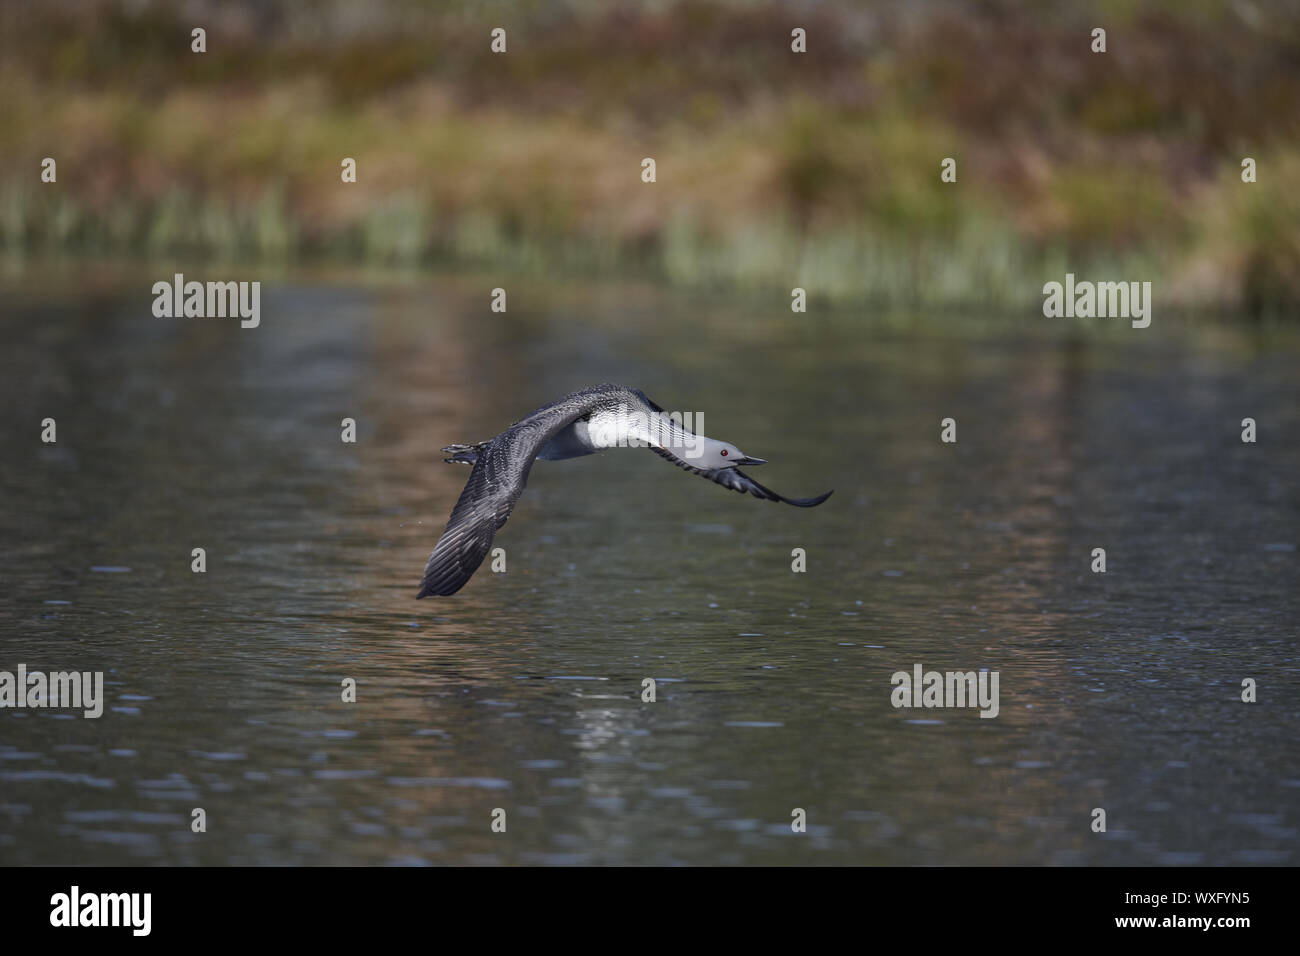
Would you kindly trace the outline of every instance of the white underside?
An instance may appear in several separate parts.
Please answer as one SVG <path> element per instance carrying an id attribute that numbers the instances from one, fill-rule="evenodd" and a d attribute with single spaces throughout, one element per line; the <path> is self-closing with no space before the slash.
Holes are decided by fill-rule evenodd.
<path id="1" fill-rule="evenodd" d="M 630 409 L 610 409 L 593 413 L 589 423 L 577 423 L 577 436 L 595 450 L 612 448 L 653 446 L 667 449 L 684 458 L 694 457 L 709 439 L 704 436 L 692 434 L 671 417 Z"/>

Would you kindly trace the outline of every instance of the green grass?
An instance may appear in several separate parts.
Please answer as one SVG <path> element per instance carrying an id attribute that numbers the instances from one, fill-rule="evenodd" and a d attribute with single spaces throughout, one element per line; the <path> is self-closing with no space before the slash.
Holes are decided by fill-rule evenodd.
<path id="1" fill-rule="evenodd" d="M 1020 307 L 1040 300 L 1041 283 L 1065 273 L 1154 281 L 1158 302 L 1292 315 L 1300 304 L 1300 120 L 1300 30 L 1283 14 L 1213 2 L 1115 7 L 1105 15 L 1111 52 L 1099 57 L 1086 49 L 1092 19 L 1065 6 L 995 3 L 957 15 L 944 6 L 861 10 L 685 1 L 664 6 L 391 4 L 369 30 L 355 31 L 285 6 L 265 32 L 209 33 L 209 54 L 190 54 L 187 27 L 167 8 L 98 5 L 25 8 L 12 14 L 0 60 L 0 149 L 9 170 L 0 189 L 0 247 L 11 262 L 49 253 L 210 257 L 268 264 L 316 260 L 407 268 L 455 262 L 544 274 L 636 274 L 696 288 L 785 294 L 801 285 L 815 303 Z M 489 54 L 486 30 L 501 21 L 510 27 L 510 54 Z M 807 24 L 811 53 L 797 57 L 787 48 L 790 23 Z M 1241 156 L 1259 161 L 1259 183 L 1240 182 Z M 57 184 L 38 181 L 43 156 L 59 160 Z M 358 160 L 359 182 L 339 182 L 342 157 Z M 658 183 L 642 184 L 639 160 L 657 159 Z M 957 183 L 940 183 L 940 160 L 957 159 Z"/>

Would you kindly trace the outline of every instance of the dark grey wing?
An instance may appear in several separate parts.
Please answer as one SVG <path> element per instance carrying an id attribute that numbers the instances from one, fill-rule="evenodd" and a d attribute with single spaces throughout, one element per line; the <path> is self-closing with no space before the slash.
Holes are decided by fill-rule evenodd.
<path id="1" fill-rule="evenodd" d="M 487 555 L 497 530 L 504 525 L 524 489 L 533 463 L 542 447 L 561 430 L 608 400 L 613 386 L 600 386 L 578 392 L 534 412 L 485 444 L 480 451 L 469 478 L 427 563 L 417 598 L 454 594 L 466 584 Z"/>
<path id="2" fill-rule="evenodd" d="M 822 503 L 833 494 L 833 490 L 814 498 L 798 499 L 787 498 L 765 487 L 737 468 L 726 468 L 709 470 L 696 468 L 664 448 L 651 446 L 652 451 L 686 470 L 740 493 L 748 493 L 765 500 L 778 501 L 798 507 L 814 507 Z"/>
<path id="3" fill-rule="evenodd" d="M 628 390 L 647 405 L 654 412 L 664 414 L 664 409 L 659 406 L 648 397 L 645 392 L 640 389 L 632 388 Z"/>
<path id="4" fill-rule="evenodd" d="M 465 585 L 487 555 L 496 532 L 506 520 L 521 492 L 527 476 L 517 477 L 506 466 L 506 458 L 494 447 L 500 439 L 499 435 L 480 453 L 443 533 L 439 539 L 425 567 L 418 599 L 431 595 L 452 595 Z"/>

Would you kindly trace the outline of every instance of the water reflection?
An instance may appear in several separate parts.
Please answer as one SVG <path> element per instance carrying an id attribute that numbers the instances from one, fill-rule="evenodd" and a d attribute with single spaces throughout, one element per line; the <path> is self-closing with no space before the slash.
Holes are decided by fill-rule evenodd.
<path id="1" fill-rule="evenodd" d="M 47 711 L 0 712 L 0 858 L 6 863 L 1294 863 L 1300 787 L 1294 744 L 1297 412 L 1293 336 L 1257 341 L 1219 328 L 1142 337 L 923 321 L 908 329 L 843 315 L 792 327 L 788 315 L 626 286 L 512 285 L 510 314 L 488 313 L 482 281 L 323 284 L 304 277 L 264 286 L 262 328 L 152 319 L 144 279 L 127 269 L 92 281 L 17 286 L 4 309 L 3 536 L 2 667 L 104 669 L 110 705 L 99 722 Z M 634 451 L 539 466 L 498 544 L 507 549 L 508 574 L 481 573 L 453 600 L 414 602 L 420 570 L 468 471 L 441 463 L 440 445 L 486 438 L 539 403 L 602 379 L 638 385 L 666 407 L 704 412 L 708 430 L 770 460 L 763 477 L 788 495 L 838 489 L 828 505 L 809 512 L 741 498 Z M 988 667 L 1001 672 L 1001 716 L 891 708 L 889 675 L 917 663 L 939 670 Z M 1236 423 L 1250 414 L 1268 440 L 1243 446 Z M 59 444 L 39 446 L 34 422 L 57 418 Z M 1260 681 L 1261 704 L 1238 702 L 1244 676 Z M 943 417 L 958 419 L 958 443 L 937 441 Z M 1108 574 L 1089 573 L 1092 548 L 1107 548 Z M 190 549 L 207 548 L 208 573 L 190 573 Z M 358 420 L 358 444 L 338 440 L 344 416 Z M 1108 809 L 1109 832 L 1088 831 L 1095 806 Z M 808 573 L 790 573 L 791 549 L 807 549 Z M 189 832 L 192 808 L 207 810 L 208 833 Z M 791 833 L 792 809 L 808 811 L 808 833 Z M 489 829 L 496 807 L 507 810 L 507 833 Z M 657 703 L 641 701 L 644 678 L 657 680 Z M 346 678 L 357 681 L 357 703 L 339 699 Z"/>

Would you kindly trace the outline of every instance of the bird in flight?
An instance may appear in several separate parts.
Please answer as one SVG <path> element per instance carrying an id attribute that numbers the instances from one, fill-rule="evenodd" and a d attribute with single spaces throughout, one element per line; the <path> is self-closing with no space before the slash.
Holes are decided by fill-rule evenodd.
<path id="1" fill-rule="evenodd" d="M 764 464 L 765 460 L 746 456 L 734 445 L 697 434 L 684 427 L 679 416 L 669 415 L 638 389 L 605 383 L 576 391 L 531 413 L 488 441 L 472 444 L 454 444 L 443 448 L 447 462 L 472 464 L 471 474 L 428 561 L 417 597 L 454 594 L 466 584 L 488 553 L 496 531 L 504 525 L 524 488 L 534 460 L 564 460 L 615 447 L 646 447 L 678 466 L 734 491 L 799 507 L 815 507 L 831 496 L 831 491 L 811 499 L 789 499 L 758 483 L 737 467 Z"/>

